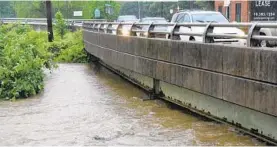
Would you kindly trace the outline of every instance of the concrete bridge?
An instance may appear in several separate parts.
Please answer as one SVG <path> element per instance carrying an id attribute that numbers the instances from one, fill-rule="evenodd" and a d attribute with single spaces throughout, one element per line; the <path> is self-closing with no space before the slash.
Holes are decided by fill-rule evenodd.
<path id="1" fill-rule="evenodd" d="M 262 25 L 255 24 L 248 36 L 237 36 L 237 37 L 247 39 L 249 47 L 190 42 L 186 42 L 177 40 L 170 40 L 155 38 L 146 38 L 131 36 L 122 36 L 120 32 L 123 28 L 119 23 L 117 27 L 112 26 L 114 23 L 97 23 L 84 25 L 83 34 L 85 49 L 89 54 L 103 65 L 137 85 L 150 92 L 155 94 L 155 96 L 179 105 L 204 116 L 214 120 L 229 124 L 244 132 L 273 144 L 277 145 L 277 53 L 276 49 L 270 48 L 255 48 L 251 47 L 253 43 L 254 39 L 261 39 L 276 40 L 277 36 L 258 36 L 256 31 L 258 30 L 255 26 L 261 27 Z M 46 27 L 46 22 L 31 21 L 27 21 L 29 24 L 40 27 Z M 150 37 L 154 30 L 150 31 L 154 24 L 150 24 L 147 37 Z M 213 37 L 217 35 L 209 33 L 210 28 L 206 27 L 206 33 Z M 204 41 L 209 41 L 212 37 L 204 36 Z M 74 24 L 80 28 L 84 22 Z M 267 24 L 268 27 L 276 27 L 276 24 Z M 129 30 L 132 31 L 134 24 L 131 24 Z M 16 21 L 6 21 L 6 23 L 13 23 Z M 228 37 L 236 37 L 235 35 L 228 35 Z M 245 27 L 250 24 L 241 24 Z M 198 26 L 203 26 L 203 24 L 195 24 Z M 27 23 L 21 21 L 22 25 Z M 174 28 L 171 34 L 174 35 Z M 136 32 L 143 32 L 141 29 Z M 177 25 L 174 25 L 178 31 Z M 110 31 L 107 27 L 111 27 Z"/>
<path id="2" fill-rule="evenodd" d="M 228 123 L 249 134 L 274 144 L 277 144 L 277 51 L 270 48 L 257 48 L 232 46 L 216 44 L 211 44 L 152 38 L 146 38 L 130 36 L 124 36 L 109 34 L 102 32 L 97 32 L 84 27 L 83 34 L 85 50 L 102 64 L 136 84 L 154 93 L 161 98 L 182 106 L 192 111 L 218 121 Z"/>

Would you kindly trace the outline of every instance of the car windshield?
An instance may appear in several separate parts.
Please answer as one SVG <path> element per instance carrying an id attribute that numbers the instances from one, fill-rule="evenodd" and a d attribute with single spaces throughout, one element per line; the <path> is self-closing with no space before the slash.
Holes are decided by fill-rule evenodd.
<path id="1" fill-rule="evenodd" d="M 156 18 L 152 19 L 150 18 L 148 19 L 143 19 L 142 22 L 147 23 L 153 23 L 151 22 L 158 23 L 163 23 L 167 22 L 166 19 L 162 18 Z"/>
<path id="2" fill-rule="evenodd" d="M 137 20 L 136 16 L 119 16 L 118 19 L 118 21 L 129 21 L 132 20 L 130 21 Z"/>
<path id="3" fill-rule="evenodd" d="M 214 22 L 223 23 L 227 23 L 229 22 L 222 14 L 218 13 L 203 13 L 199 14 L 192 14 L 192 21 L 195 22 Z"/>

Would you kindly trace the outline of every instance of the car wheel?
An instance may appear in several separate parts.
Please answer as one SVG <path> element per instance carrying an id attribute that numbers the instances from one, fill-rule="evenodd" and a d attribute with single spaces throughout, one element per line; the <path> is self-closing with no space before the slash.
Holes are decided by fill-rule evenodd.
<path id="1" fill-rule="evenodd" d="M 194 37 L 190 37 L 189 41 L 195 41 L 195 38 Z"/>
<path id="2" fill-rule="evenodd" d="M 182 39 L 178 36 L 173 36 L 173 40 L 180 40 Z M 171 39 L 171 36 L 168 36 L 168 39 Z"/>
<path id="3" fill-rule="evenodd" d="M 260 40 L 260 47 L 268 47 L 268 44 L 266 40 L 262 40 L 261 42 Z"/>
<path id="4" fill-rule="evenodd" d="M 270 46 L 268 41 L 264 40 L 262 40 L 259 42 L 259 46 L 262 47 L 269 47 Z M 259 35 L 263 36 L 267 36 L 265 34 L 262 33 Z"/>

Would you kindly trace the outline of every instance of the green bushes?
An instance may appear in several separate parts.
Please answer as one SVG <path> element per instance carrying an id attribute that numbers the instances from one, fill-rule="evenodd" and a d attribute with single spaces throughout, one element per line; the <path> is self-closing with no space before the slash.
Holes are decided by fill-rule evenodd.
<path id="1" fill-rule="evenodd" d="M 55 27 L 55 33 L 59 34 L 54 36 L 56 36 L 54 42 L 50 43 L 49 47 L 49 51 L 53 53 L 54 55 L 54 60 L 57 62 L 77 63 L 83 63 L 87 62 L 87 58 L 86 54 L 83 50 L 84 46 L 83 47 L 82 35 L 82 31 L 78 30 L 74 32 L 69 32 L 66 28 L 66 24 L 64 19 L 62 13 L 58 12 L 55 15 L 56 22 Z"/>
<path id="2" fill-rule="evenodd" d="M 18 25 L 14 24 L 12 25 L 4 25 L 0 26 L 0 90 L 0 98 L 4 98 L 9 99 L 13 98 L 26 97 L 37 94 L 43 87 L 43 80 L 44 76 L 43 72 L 43 68 L 51 69 L 54 65 L 52 61 L 52 53 L 48 51 L 47 38 L 47 32 L 36 32 L 28 26 Z"/>
<path id="3" fill-rule="evenodd" d="M 55 25 L 55 31 L 59 34 L 62 39 L 64 35 L 65 35 L 66 31 L 66 23 L 62 14 L 59 10 L 55 15 L 56 22 Z"/>
<path id="4" fill-rule="evenodd" d="M 55 62 L 60 62 L 83 63 L 87 62 L 87 58 L 86 54 L 83 50 L 82 31 L 80 30 L 73 32 L 67 32 L 61 36 L 56 36 L 54 42 L 49 43 L 47 39 L 47 32 L 36 32 L 30 27 L 26 25 L 13 24 L 11 25 L 0 25 L 0 99 L 6 99 L 23 98 L 28 97 L 34 95 L 38 93 L 43 89 L 44 85 L 43 81 L 44 79 L 44 69 L 51 69 L 55 66 Z M 57 33 L 61 35 L 59 31 Z"/>
<path id="5" fill-rule="evenodd" d="M 64 38 L 60 41 L 57 41 L 53 42 L 52 46 L 59 47 L 55 49 L 59 51 L 55 53 L 56 56 L 54 60 L 57 62 L 77 63 L 83 63 L 87 62 L 87 57 L 85 51 L 82 49 L 84 48 L 82 38 L 82 31 L 80 30 L 77 31 L 72 33 L 67 33 Z M 54 48 L 50 49 L 53 50 L 53 49 Z"/>

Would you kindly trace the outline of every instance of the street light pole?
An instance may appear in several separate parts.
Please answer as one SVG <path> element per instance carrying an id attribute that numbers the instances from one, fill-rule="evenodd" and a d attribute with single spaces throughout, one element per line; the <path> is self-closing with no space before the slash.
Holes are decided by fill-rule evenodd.
<path id="1" fill-rule="evenodd" d="M 52 42 L 54 38 L 53 34 L 52 19 L 52 13 L 51 2 L 50 0 L 46 0 L 46 8 L 47 14 L 46 12 L 47 18 L 47 22 L 48 36 L 48 41 L 51 42 Z"/>

